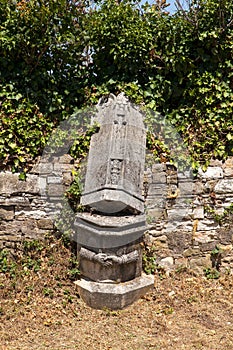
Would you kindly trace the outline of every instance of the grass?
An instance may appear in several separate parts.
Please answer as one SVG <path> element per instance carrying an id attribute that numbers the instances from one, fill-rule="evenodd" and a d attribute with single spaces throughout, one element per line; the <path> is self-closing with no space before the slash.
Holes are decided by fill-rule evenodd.
<path id="1" fill-rule="evenodd" d="M 0 267 L 0 350 L 87 350 L 124 350 L 128 349 L 137 350 L 172 350 L 176 349 L 229 350 L 233 348 L 233 284 L 232 275 L 223 275 L 216 279 L 195 275 L 186 268 L 181 268 L 167 276 L 160 278 L 158 270 L 155 275 L 155 287 L 153 292 L 145 295 L 127 309 L 118 311 L 90 309 L 79 297 L 71 271 L 79 268 L 70 248 L 64 245 L 61 238 L 48 237 L 43 246 L 40 242 L 26 243 L 26 247 L 16 258 L 5 252 L 1 252 Z"/>

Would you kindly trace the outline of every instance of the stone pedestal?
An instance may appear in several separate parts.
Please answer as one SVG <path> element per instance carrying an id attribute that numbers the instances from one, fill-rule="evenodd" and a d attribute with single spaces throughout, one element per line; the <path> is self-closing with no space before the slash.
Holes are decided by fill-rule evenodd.
<path id="1" fill-rule="evenodd" d="M 154 283 L 154 278 L 150 275 L 146 275 L 142 274 L 141 276 L 129 281 L 121 283 L 116 283 L 116 284 L 107 282 L 101 283 L 83 279 L 74 283 L 78 286 L 78 288 L 81 298 L 91 307 L 97 309 L 102 309 L 106 308 L 114 310 L 122 309 L 130 305 L 136 301 L 142 296 L 149 291 L 153 289 Z"/>

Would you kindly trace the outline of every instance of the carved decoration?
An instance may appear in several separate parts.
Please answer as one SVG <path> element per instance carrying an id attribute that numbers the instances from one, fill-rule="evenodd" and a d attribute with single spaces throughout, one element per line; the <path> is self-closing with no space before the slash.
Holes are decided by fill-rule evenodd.
<path id="1" fill-rule="evenodd" d="M 114 185 L 115 185 L 119 184 L 121 172 L 122 166 L 122 161 L 118 159 L 111 159 L 110 179 L 110 183 Z"/>
<path id="2" fill-rule="evenodd" d="M 81 258 L 85 258 L 91 261 L 95 261 L 106 267 L 110 266 L 114 263 L 118 265 L 128 264 L 132 262 L 137 261 L 139 258 L 139 254 L 137 250 L 134 250 L 134 251 L 127 254 L 122 254 L 124 255 L 119 256 L 112 254 L 108 254 L 100 252 L 101 253 L 96 253 L 89 250 L 83 247 L 80 250 L 79 254 Z"/>

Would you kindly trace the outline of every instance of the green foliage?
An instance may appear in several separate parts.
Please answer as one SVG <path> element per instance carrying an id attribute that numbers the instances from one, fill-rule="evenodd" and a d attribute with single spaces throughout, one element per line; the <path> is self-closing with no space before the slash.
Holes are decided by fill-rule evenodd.
<path id="1" fill-rule="evenodd" d="M 215 209 L 209 206 L 205 206 L 205 212 L 207 212 L 218 224 L 223 225 L 227 220 L 228 222 L 229 217 L 233 214 L 233 204 L 231 204 L 231 205 L 225 208 L 222 214 L 218 214 L 215 210 Z"/>
<path id="2" fill-rule="evenodd" d="M 9 274 L 10 277 L 14 277 L 16 272 L 16 263 L 11 259 L 9 251 L 4 249 L 0 251 L 0 272 L 5 274 Z"/>
<path id="3" fill-rule="evenodd" d="M 92 135 L 98 132 L 99 128 L 99 125 L 95 124 L 91 126 L 89 124 L 88 127 L 86 131 L 76 136 L 75 140 L 72 145 L 69 151 L 70 155 L 75 159 L 82 159 L 86 157 L 87 156 L 90 144 L 91 138 Z"/>
<path id="4" fill-rule="evenodd" d="M 66 190 L 65 196 L 67 197 L 72 208 L 76 211 L 79 209 L 81 210 L 80 199 L 83 189 L 83 185 L 80 179 L 80 174 L 78 173 L 76 173 L 74 180 L 67 191 Z"/>
<path id="5" fill-rule="evenodd" d="M 69 279 L 73 281 L 77 280 L 80 276 L 79 263 L 76 257 L 74 256 L 72 256 L 70 260 L 70 266 L 68 271 L 68 275 Z"/>
<path id="6" fill-rule="evenodd" d="M 23 171 L 27 169 L 33 158 L 37 156 L 44 148 L 49 134 L 54 126 L 52 122 L 41 113 L 38 106 L 31 103 L 19 93 L 18 93 L 13 85 L 8 85 L 4 86 L 0 84 L 0 96 L 1 100 L 0 119 L 0 162 L 2 166 L 11 166 L 12 170 L 19 170 Z"/>
<path id="7" fill-rule="evenodd" d="M 220 272 L 214 268 L 207 268 L 204 270 L 204 274 L 207 279 L 218 279 L 220 276 Z"/>
<path id="8" fill-rule="evenodd" d="M 124 91 L 132 101 L 162 114 L 181 136 L 192 158 L 192 165 L 195 169 L 200 165 L 205 169 L 211 157 L 224 159 L 233 153 L 233 132 L 232 128 L 233 98 L 233 56 L 233 4 L 231 0 L 192 0 L 187 11 L 179 11 L 172 15 L 166 12 L 166 3 L 139 6 L 137 2 L 130 0 L 118 2 L 114 0 L 101 0 L 91 5 L 83 0 L 79 2 L 64 0 L 59 1 L 49 0 L 16 1 L 1 0 L 0 13 L 0 118 L 0 161 L 3 166 L 24 172 L 33 158 L 40 154 L 53 128 L 62 120 L 73 114 L 75 110 L 96 104 L 101 96 Z M 82 157 L 87 151 L 90 135 L 80 133 L 80 137 L 75 141 L 71 153 Z M 153 132 L 148 137 L 148 144 L 157 152 L 156 157 L 162 161 L 169 159 L 167 153 L 163 156 L 166 140 L 160 138 L 151 142 Z"/>
<path id="9" fill-rule="evenodd" d="M 50 288 L 45 287 L 43 290 L 43 295 L 52 299 L 54 295 L 54 291 Z"/>
<path id="10" fill-rule="evenodd" d="M 146 247 L 143 253 L 142 259 L 142 263 L 143 269 L 144 270 L 146 274 L 154 274 L 157 268 L 156 258 L 155 251 L 154 247 L 153 246 L 149 247 L 150 246 Z"/>

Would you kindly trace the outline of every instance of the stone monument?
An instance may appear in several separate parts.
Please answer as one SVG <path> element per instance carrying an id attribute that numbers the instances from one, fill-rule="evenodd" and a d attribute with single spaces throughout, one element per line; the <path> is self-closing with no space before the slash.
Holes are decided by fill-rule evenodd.
<path id="1" fill-rule="evenodd" d="M 129 102 L 123 94 L 116 96 L 110 95 L 107 101 L 100 100 L 92 122 L 97 122 L 100 126 L 99 132 L 92 136 L 88 158 L 84 192 L 81 198 L 81 202 L 87 210 L 76 215 L 75 224 L 76 240 L 78 244 L 78 255 L 82 279 L 76 282 L 81 296 L 90 307 L 99 308 L 121 309 L 131 304 L 152 287 L 154 283 L 153 276 L 147 276 L 142 273 L 142 245 L 143 235 L 146 230 L 146 223 L 144 211 L 144 200 L 142 194 L 146 140 L 146 131 L 143 121 L 142 113 Z"/>

